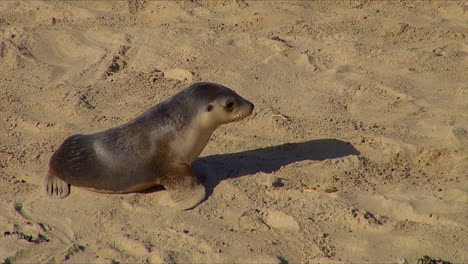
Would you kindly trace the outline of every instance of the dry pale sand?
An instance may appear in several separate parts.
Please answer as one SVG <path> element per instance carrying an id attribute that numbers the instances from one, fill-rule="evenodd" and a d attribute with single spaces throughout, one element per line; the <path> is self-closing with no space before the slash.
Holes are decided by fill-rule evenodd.
<path id="1" fill-rule="evenodd" d="M 468 263 L 467 201 L 468 147 L 468 10 L 467 3 L 454 1 L 181 1 L 0 1 L 0 260 L 9 263 L 65 262 L 128 263 L 414 263 L 424 255 L 457 263 Z M 91 133 L 122 124 L 195 81 L 218 82 L 232 88 L 257 106 L 250 119 L 220 127 L 193 168 L 207 174 L 208 198 L 193 210 L 177 212 L 161 206 L 158 201 L 166 191 L 120 195 L 99 194 L 74 188 L 70 196 L 62 200 L 47 198 L 42 190 L 49 157 L 67 136 L 79 133 Z"/>

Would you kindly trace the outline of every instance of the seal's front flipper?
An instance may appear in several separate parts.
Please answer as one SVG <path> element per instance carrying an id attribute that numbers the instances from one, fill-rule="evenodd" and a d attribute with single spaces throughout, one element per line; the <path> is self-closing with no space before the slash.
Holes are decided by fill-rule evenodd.
<path id="1" fill-rule="evenodd" d="M 46 191 L 47 195 L 56 197 L 60 198 L 64 198 L 68 196 L 70 193 L 70 185 L 64 181 L 56 177 L 49 174 L 46 179 Z"/>
<path id="2" fill-rule="evenodd" d="M 169 190 L 168 188 L 168 193 L 170 198 L 172 202 L 169 206 L 173 207 L 174 209 L 181 210 L 188 210 L 193 208 L 205 199 L 206 195 L 205 187 L 201 184 L 189 189 L 179 189 Z"/>
<path id="3" fill-rule="evenodd" d="M 180 210 L 187 210 L 193 208 L 206 198 L 206 191 L 204 186 L 199 182 L 197 178 L 193 173 L 189 165 L 184 164 L 179 167 L 173 168 L 168 175 L 168 177 L 161 183 L 168 192 L 171 201 L 168 205 L 174 208 Z"/>

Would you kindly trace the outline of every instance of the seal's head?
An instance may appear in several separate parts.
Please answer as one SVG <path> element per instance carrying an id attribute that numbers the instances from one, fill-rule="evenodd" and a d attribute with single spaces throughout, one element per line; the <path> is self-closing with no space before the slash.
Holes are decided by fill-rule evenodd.
<path id="1" fill-rule="evenodd" d="M 207 126 L 218 126 L 226 123 L 238 121 L 243 119 L 251 114 L 254 108 L 254 104 L 253 104 L 242 97 L 232 90 L 224 86 L 218 84 L 205 82 L 199 82 L 201 83 L 196 83 L 187 88 L 187 93 L 191 94 L 191 97 L 196 99 L 201 106 L 197 114 Z"/>

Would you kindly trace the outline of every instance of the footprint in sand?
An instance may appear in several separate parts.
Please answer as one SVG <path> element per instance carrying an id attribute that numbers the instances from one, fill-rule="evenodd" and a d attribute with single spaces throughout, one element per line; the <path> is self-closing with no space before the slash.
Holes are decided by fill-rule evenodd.
<path id="1" fill-rule="evenodd" d="M 255 255 L 251 256 L 246 256 L 242 257 L 242 260 L 239 259 L 236 263 L 238 262 L 241 263 L 249 263 L 268 264 L 280 264 L 287 263 L 289 262 L 285 260 L 281 257 L 264 255 Z"/>
<path id="2" fill-rule="evenodd" d="M 319 65 L 318 60 L 314 57 L 310 55 L 306 52 L 300 52 L 296 50 L 291 48 L 285 41 L 281 41 L 272 39 L 261 38 L 257 41 L 260 45 L 271 48 L 273 51 L 277 52 L 263 60 L 263 64 L 272 65 L 277 65 L 282 67 L 291 68 L 296 68 L 299 66 L 303 71 L 307 73 L 314 72 L 318 72 L 322 70 L 323 66 Z"/>
<path id="3" fill-rule="evenodd" d="M 450 140 L 457 146 L 461 148 L 468 146 L 468 133 L 463 127 L 457 126 L 458 127 L 454 127 L 450 130 L 449 135 Z"/>
<path id="4" fill-rule="evenodd" d="M 257 38 L 257 43 L 265 47 L 267 47 L 277 52 L 282 52 L 286 50 L 289 46 L 283 41 L 273 39 L 265 38 L 259 38 L 258 40 Z"/>
<path id="5" fill-rule="evenodd" d="M 118 237 L 116 237 L 112 239 L 109 245 L 113 248 L 119 252 L 131 257 L 138 259 L 142 259 L 147 257 L 149 253 L 149 251 L 145 246 L 138 242 L 130 238 L 122 236 Z"/>
<path id="6" fill-rule="evenodd" d="M 150 252 L 148 256 L 147 261 L 150 264 L 154 264 L 165 263 L 164 259 L 163 259 L 159 253 L 155 252 Z"/>
<path id="7" fill-rule="evenodd" d="M 310 71 L 316 72 L 321 71 L 320 66 L 319 68 L 317 61 L 316 63 L 316 58 L 312 56 L 305 53 L 299 53 L 301 54 L 297 54 L 297 56 L 295 59 L 296 64 L 299 65 L 300 65 L 307 70 Z"/>
<path id="8" fill-rule="evenodd" d="M 27 44 L 25 48 L 30 52 L 32 58 L 42 65 L 47 65 L 50 73 L 49 82 L 54 83 L 80 82 L 84 84 L 91 84 L 105 76 L 118 71 L 125 66 L 126 62 L 122 60 L 130 46 L 129 37 L 125 35 L 114 34 L 109 32 L 103 32 L 97 34 L 91 30 L 78 34 L 72 34 L 68 32 L 52 31 L 44 31 L 34 37 L 34 42 Z"/>
<path id="9" fill-rule="evenodd" d="M 155 210 L 150 210 L 150 209 L 139 205 L 139 203 L 134 203 L 123 200 L 122 203 L 122 208 L 126 209 L 127 210 L 139 213 L 147 214 L 151 214 L 154 213 Z"/>
<path id="10" fill-rule="evenodd" d="M 62 218 L 59 222 L 55 222 L 49 217 L 46 222 L 39 219 L 43 217 L 39 217 L 34 211 L 34 204 L 13 202 L 1 206 L 7 210 L 0 210 L 1 219 L 0 224 L 4 227 L 3 232 L 4 236 L 0 238 L 0 257 L 9 258 L 13 262 L 39 262 L 43 263 L 48 262 L 54 259 L 62 259 L 73 244 L 74 234 L 70 227 L 71 220 L 67 218 Z M 43 209 L 39 212 L 43 213 Z"/>
<path id="11" fill-rule="evenodd" d="M 71 227 L 72 221 L 70 218 L 64 217 L 60 219 L 50 218 L 47 213 L 44 213 L 42 209 L 35 209 L 36 204 L 33 203 L 29 204 L 30 203 L 22 205 L 23 204 L 15 204 L 15 211 L 26 219 L 39 227 L 44 232 L 49 236 L 67 244 L 71 243 L 75 236 L 75 234 Z M 39 211 L 43 215 L 42 215 L 38 214 Z M 46 221 L 42 219 L 48 219 Z"/>
<path id="12" fill-rule="evenodd" d="M 286 213 L 276 210 L 269 210 L 265 212 L 264 220 L 267 225 L 273 228 L 291 231 L 298 231 L 300 228 L 298 222 L 291 216 L 286 214 Z"/>
<path id="13" fill-rule="evenodd" d="M 176 68 L 175 69 L 171 69 L 164 72 L 164 77 L 169 79 L 173 79 L 183 81 L 190 83 L 192 82 L 194 77 L 192 73 L 184 69 Z"/>
<path id="14" fill-rule="evenodd" d="M 247 210 L 243 212 L 241 208 L 235 207 L 234 208 L 230 208 L 226 210 L 223 214 L 224 219 L 232 225 L 241 230 L 254 230 L 267 231 L 268 227 L 265 223 L 261 216 L 261 212 L 258 210 Z"/>

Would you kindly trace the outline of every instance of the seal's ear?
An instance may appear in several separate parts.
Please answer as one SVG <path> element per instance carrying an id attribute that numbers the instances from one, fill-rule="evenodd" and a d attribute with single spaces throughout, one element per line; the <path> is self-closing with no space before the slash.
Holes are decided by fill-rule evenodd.
<path id="1" fill-rule="evenodd" d="M 206 107 L 207 112 L 211 112 L 213 109 L 213 107 L 210 103 L 210 105 L 208 105 L 207 109 Z"/>

